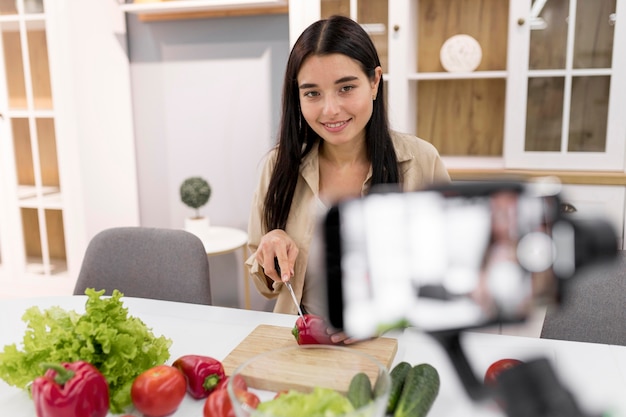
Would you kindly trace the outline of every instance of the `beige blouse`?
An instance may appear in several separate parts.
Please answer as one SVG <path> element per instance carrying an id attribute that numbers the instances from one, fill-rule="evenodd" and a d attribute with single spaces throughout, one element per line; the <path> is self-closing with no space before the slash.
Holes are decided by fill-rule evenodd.
<path id="1" fill-rule="evenodd" d="M 291 281 L 296 296 L 308 313 L 323 315 L 324 301 L 320 293 L 323 289 L 322 271 L 320 267 L 322 260 L 319 253 L 319 238 L 316 234 L 317 224 L 320 220 L 323 208 L 319 196 L 319 177 L 318 148 L 316 145 L 302 162 L 289 216 L 285 231 L 295 242 L 299 249 L 294 269 L 295 273 Z M 253 199 L 248 228 L 248 249 L 252 255 L 246 261 L 246 265 L 249 269 L 250 276 L 260 294 L 269 299 L 277 298 L 273 312 L 293 314 L 298 313 L 288 291 L 281 282 L 274 282 L 272 289 L 268 288 L 266 279 L 263 269 L 255 259 L 255 253 L 262 237 L 267 232 L 262 225 L 263 213 L 263 204 L 276 158 L 276 148 L 268 153 Z M 446 183 L 451 180 L 435 147 L 430 143 L 411 135 L 392 132 L 392 138 L 403 182 L 403 191 L 418 190 L 434 183 Z M 366 195 L 371 179 L 371 168 L 362 188 L 362 194 Z"/>

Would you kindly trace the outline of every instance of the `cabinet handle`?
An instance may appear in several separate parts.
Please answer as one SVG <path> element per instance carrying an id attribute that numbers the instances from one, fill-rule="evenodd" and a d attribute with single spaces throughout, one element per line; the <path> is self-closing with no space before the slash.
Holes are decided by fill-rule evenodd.
<path id="1" fill-rule="evenodd" d="M 525 23 L 525 19 L 523 18 L 518 18 L 517 22 L 518 26 L 523 26 Z"/>
<path id="2" fill-rule="evenodd" d="M 394 32 L 398 32 L 400 30 L 400 26 L 396 24 L 396 25 L 393 26 L 393 28 Z"/>
<path id="3" fill-rule="evenodd" d="M 576 207 L 572 204 L 570 203 L 564 202 L 560 204 L 560 209 L 561 213 L 572 213 L 577 212 L 577 211 Z"/>

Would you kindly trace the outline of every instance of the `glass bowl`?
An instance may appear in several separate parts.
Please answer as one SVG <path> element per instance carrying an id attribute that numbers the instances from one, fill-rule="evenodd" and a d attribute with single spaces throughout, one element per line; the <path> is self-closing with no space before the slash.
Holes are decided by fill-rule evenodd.
<path id="1" fill-rule="evenodd" d="M 374 357 L 346 346 L 318 345 L 298 345 L 265 352 L 255 356 L 240 365 L 234 370 L 227 387 L 236 417 L 310 417 L 314 416 L 337 417 L 384 417 L 391 385 L 391 381 L 388 369 Z M 364 372 L 369 378 L 373 398 L 365 405 L 355 409 L 347 396 L 353 376 Z M 261 402 L 257 409 L 251 408 L 236 395 L 233 383 L 235 374 L 242 376 L 248 385 L 248 390 L 258 396 Z"/>

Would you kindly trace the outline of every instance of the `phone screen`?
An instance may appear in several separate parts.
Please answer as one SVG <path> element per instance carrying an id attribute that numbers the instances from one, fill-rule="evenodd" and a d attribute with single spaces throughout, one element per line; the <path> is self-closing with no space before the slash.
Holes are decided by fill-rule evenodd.
<path id="1" fill-rule="evenodd" d="M 329 211 L 324 222 L 324 233 L 329 319 L 332 325 L 355 337 L 370 337 L 401 322 L 429 331 L 434 331 L 480 327 L 496 322 L 512 322 L 526 319 L 537 298 L 553 298 L 556 292 L 555 266 L 563 275 L 573 271 L 573 236 L 566 223 L 559 222 L 558 199 L 554 196 L 537 196 L 519 183 L 461 183 L 430 190 L 408 193 L 378 193 L 339 204 Z"/>

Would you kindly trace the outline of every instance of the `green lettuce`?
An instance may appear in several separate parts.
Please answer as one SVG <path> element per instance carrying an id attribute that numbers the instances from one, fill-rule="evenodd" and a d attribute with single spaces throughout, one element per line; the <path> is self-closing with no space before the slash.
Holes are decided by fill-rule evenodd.
<path id="1" fill-rule="evenodd" d="M 294 416 L 305 417 L 330 417 L 341 416 L 354 411 L 354 408 L 348 399 L 337 391 L 327 388 L 315 387 L 312 392 L 307 394 L 292 390 L 286 393 L 282 394 L 276 398 L 259 404 L 257 410 L 265 414 L 275 417 L 290 417 Z"/>
<path id="2" fill-rule="evenodd" d="M 13 386 L 28 390 L 30 383 L 44 372 L 40 364 L 46 362 L 73 362 L 79 360 L 87 361 L 100 370 L 109 383 L 111 412 L 120 413 L 131 403 L 130 388 L 134 379 L 142 372 L 154 366 L 162 364 L 170 357 L 169 349 L 173 341 L 163 336 L 156 337 L 143 321 L 129 315 L 121 300 L 122 293 L 114 289 L 112 297 L 102 297 L 104 290 L 87 289 L 85 293 L 88 297 L 84 314 L 79 314 L 74 311 L 67 311 L 57 306 L 42 311 L 37 307 L 29 307 L 21 319 L 28 324 L 20 350 L 16 344 L 6 345 L 0 355 L 0 378 Z"/>

